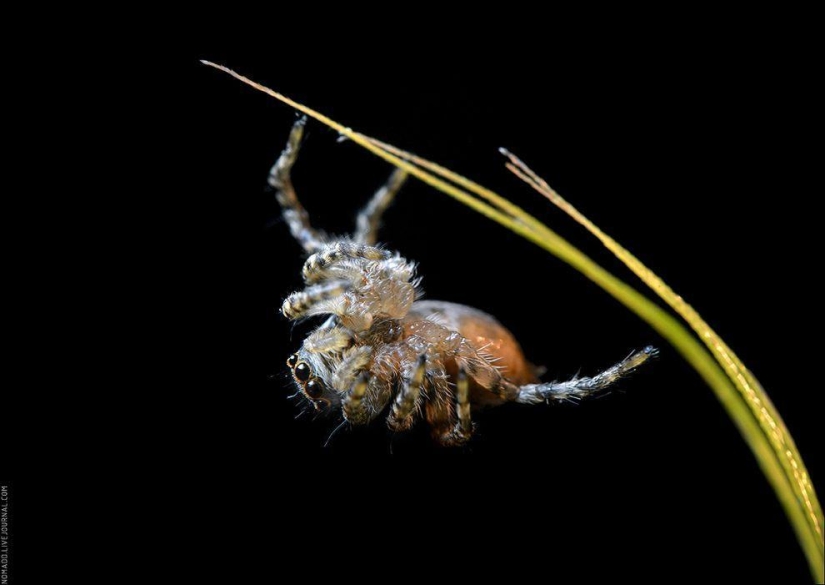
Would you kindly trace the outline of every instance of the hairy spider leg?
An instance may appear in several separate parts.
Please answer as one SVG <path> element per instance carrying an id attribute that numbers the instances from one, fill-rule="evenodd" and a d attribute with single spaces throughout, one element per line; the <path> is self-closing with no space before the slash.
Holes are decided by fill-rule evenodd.
<path id="1" fill-rule="evenodd" d="M 282 214 L 293 236 L 307 252 L 314 253 L 323 247 L 329 240 L 327 235 L 311 226 L 308 213 L 298 199 L 291 177 L 291 171 L 297 159 L 306 122 L 306 117 L 300 117 L 293 126 L 287 144 L 270 171 L 268 179 L 269 185 L 275 190 L 276 198 L 282 209 Z M 358 213 L 353 239 L 355 244 L 373 246 L 376 242 L 381 218 L 406 180 L 407 172 L 397 168 L 390 176 L 386 183 L 379 188 L 364 208 Z"/>
<path id="2" fill-rule="evenodd" d="M 333 375 L 332 379 L 333 387 L 339 391 L 347 391 L 355 382 L 360 372 L 366 369 L 372 357 L 373 349 L 371 346 L 366 345 L 358 347 L 355 347 L 345 352 Z"/>
<path id="3" fill-rule="evenodd" d="M 457 350 L 455 359 L 459 367 L 478 384 L 488 389 L 505 401 L 513 401 L 519 393 L 519 387 L 507 380 L 498 368 L 475 349 L 466 339 L 462 338 Z"/>
<path id="4" fill-rule="evenodd" d="M 293 293 L 283 302 L 281 310 L 283 315 L 289 319 L 294 320 L 299 318 L 308 312 L 311 308 L 319 303 L 326 301 L 339 296 L 351 288 L 351 284 L 344 281 L 332 281 L 308 287 L 304 290 Z"/>
<path id="5" fill-rule="evenodd" d="M 659 353 L 653 346 L 648 346 L 642 350 L 634 352 L 624 360 L 592 377 L 575 378 L 565 382 L 556 382 L 524 385 L 520 387 L 515 402 L 527 404 L 535 404 L 547 401 L 576 401 L 600 393 Z"/>
<path id="6" fill-rule="evenodd" d="M 369 423 L 383 411 L 392 396 L 392 388 L 391 384 L 373 377 L 367 372 L 363 372 L 358 378 L 352 388 L 344 397 L 342 407 L 344 418 L 352 425 L 364 425 Z"/>
<path id="7" fill-rule="evenodd" d="M 349 331 L 340 327 L 333 327 L 325 329 L 319 329 L 311 333 L 304 341 L 303 346 L 305 350 L 311 353 L 335 353 L 343 351 L 352 345 L 353 339 Z"/>
<path id="8" fill-rule="evenodd" d="M 268 179 L 269 185 L 275 190 L 276 198 L 282 209 L 282 215 L 288 226 L 292 235 L 309 254 L 323 247 L 327 240 L 326 235 L 312 227 L 309 221 L 309 215 L 298 199 L 291 178 L 290 173 L 298 154 L 306 118 L 302 117 L 294 124 L 289 137 L 288 143 L 271 169 Z"/>
<path id="9" fill-rule="evenodd" d="M 466 372 L 460 367 L 456 377 L 456 399 L 457 421 L 453 433 L 456 442 L 463 443 L 469 440 L 472 435 L 472 428 L 471 411 L 469 397 L 469 381 Z"/>
<path id="10" fill-rule="evenodd" d="M 407 178 L 407 172 L 401 169 L 395 169 L 384 185 L 378 189 L 366 206 L 358 214 L 356 220 L 356 229 L 353 235 L 354 242 L 370 245 L 375 245 L 382 215 L 390 205 Z"/>
<path id="11" fill-rule="evenodd" d="M 359 244 L 345 240 L 342 240 L 328 245 L 322 250 L 313 254 L 306 260 L 302 272 L 304 281 L 309 284 L 315 283 L 325 278 L 330 267 L 335 264 L 345 260 L 361 259 L 375 261 L 385 260 L 391 257 L 391 253 L 385 250 L 364 244 Z"/>
<path id="12" fill-rule="evenodd" d="M 358 378 L 353 386 L 347 394 L 344 399 L 342 407 L 344 418 L 352 424 L 366 424 L 370 419 L 367 405 L 364 400 L 368 388 L 369 376 L 365 371 Z"/>
<path id="13" fill-rule="evenodd" d="M 414 417 L 411 416 L 420 396 L 426 370 L 427 356 L 423 353 L 419 358 L 418 363 L 411 378 L 406 380 L 392 407 L 392 411 L 388 420 L 389 426 L 394 430 L 399 431 L 408 429 L 412 425 Z"/>

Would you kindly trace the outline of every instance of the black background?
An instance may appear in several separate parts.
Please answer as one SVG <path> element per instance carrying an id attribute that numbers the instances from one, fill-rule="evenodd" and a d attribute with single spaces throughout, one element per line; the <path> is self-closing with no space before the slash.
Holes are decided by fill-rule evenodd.
<path id="1" fill-rule="evenodd" d="M 426 297 L 470 304 L 494 315 L 517 336 L 530 360 L 548 366 L 547 380 L 598 371 L 647 343 L 661 347 L 661 357 L 607 397 L 574 407 L 502 407 L 477 415 L 478 435 L 465 451 L 435 449 L 424 433 L 392 437 L 379 421 L 368 429 L 342 431 L 324 448 L 334 420 L 296 419 L 284 362 L 309 329 L 292 326 L 276 313 L 284 296 L 299 288 L 302 257 L 264 186 L 269 167 L 282 148 L 295 115 L 289 108 L 196 61 L 202 58 L 225 64 L 360 131 L 439 162 L 504 194 L 642 291 L 644 287 L 588 234 L 504 169 L 499 145 L 516 152 L 564 196 L 639 257 L 697 309 L 761 379 L 796 440 L 816 486 L 825 483 L 817 432 L 820 418 L 819 343 L 806 337 L 818 299 L 815 219 L 807 209 L 815 188 L 809 126 L 814 112 L 803 38 L 781 43 L 755 32 L 704 29 L 673 38 L 666 28 L 645 39 L 618 36 L 595 50 L 589 38 L 561 43 L 548 36 L 519 42 L 519 29 L 476 37 L 457 47 L 441 45 L 447 32 L 434 27 L 394 40 L 391 28 L 354 45 L 332 30 L 280 30 L 250 49 L 229 44 L 196 50 L 181 66 L 191 84 L 187 115 L 195 114 L 181 151 L 193 163 L 187 188 L 173 196 L 188 210 L 186 240 L 179 266 L 195 286 L 178 307 L 201 351 L 190 367 L 203 383 L 176 391 L 193 405 L 193 432 L 184 420 L 182 461 L 204 458 L 244 519 L 233 533 L 260 534 L 258 557 L 274 563 L 323 564 L 332 548 L 347 553 L 347 571 L 369 573 L 373 559 L 384 558 L 402 576 L 409 566 L 443 562 L 450 571 L 501 572 L 517 582 L 532 574 L 566 582 L 610 577 L 667 578 L 738 577 L 808 582 L 809 571 L 786 518 L 752 456 L 711 391 L 660 337 L 596 286 L 548 254 L 427 186 L 411 180 L 385 218 L 382 241 L 419 263 Z M 383 162 L 312 121 L 293 178 L 315 225 L 337 234 L 350 230 L 355 213 L 392 170 Z"/>

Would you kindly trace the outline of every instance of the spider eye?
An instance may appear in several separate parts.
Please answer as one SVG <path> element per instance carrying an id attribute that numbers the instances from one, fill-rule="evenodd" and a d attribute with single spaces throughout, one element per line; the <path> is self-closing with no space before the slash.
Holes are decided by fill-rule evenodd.
<path id="1" fill-rule="evenodd" d="M 305 362 L 300 362 L 302 363 L 298 363 L 294 370 L 294 374 L 297 379 L 302 382 L 306 382 L 309 378 L 311 373 L 310 368 Z"/>
<path id="2" fill-rule="evenodd" d="M 317 381 L 313 380 L 306 384 L 305 391 L 308 396 L 313 399 L 319 398 L 323 393 L 321 386 Z"/>
<path id="3" fill-rule="evenodd" d="M 298 358 L 297 354 L 293 354 L 287 359 L 286 363 L 290 368 L 294 368 L 297 362 Z"/>

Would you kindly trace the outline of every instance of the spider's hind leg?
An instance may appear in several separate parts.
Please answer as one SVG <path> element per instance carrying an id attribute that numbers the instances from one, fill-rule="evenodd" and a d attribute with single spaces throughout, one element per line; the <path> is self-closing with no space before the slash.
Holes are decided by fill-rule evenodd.
<path id="1" fill-rule="evenodd" d="M 598 394 L 606 390 L 616 382 L 658 354 L 658 350 L 650 345 L 642 350 L 633 353 L 624 360 L 593 377 L 575 378 L 565 382 L 556 382 L 522 385 L 515 399 L 517 403 L 532 404 L 548 401 L 554 401 L 577 400 Z"/>
<path id="2" fill-rule="evenodd" d="M 377 233 L 380 226 L 380 221 L 383 214 L 389 206 L 405 181 L 408 175 L 403 169 L 396 169 L 382 187 L 378 189 L 369 202 L 359 213 L 356 220 L 356 229 L 353 235 L 353 240 L 358 243 L 370 245 L 374 245 L 377 240 Z"/>
<path id="3" fill-rule="evenodd" d="M 282 209 L 282 214 L 293 236 L 307 252 L 311 253 L 320 249 L 326 242 L 326 236 L 310 226 L 309 215 L 298 199 L 292 182 L 290 173 L 298 154 L 306 118 L 302 117 L 294 124 L 289 137 L 288 143 L 271 169 L 268 180 L 269 185 L 275 190 L 276 198 Z"/>

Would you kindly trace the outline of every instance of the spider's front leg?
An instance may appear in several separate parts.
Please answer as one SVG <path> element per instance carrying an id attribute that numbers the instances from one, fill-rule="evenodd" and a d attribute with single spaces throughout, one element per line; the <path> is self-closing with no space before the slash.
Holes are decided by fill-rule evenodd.
<path id="1" fill-rule="evenodd" d="M 370 346 L 360 346 L 346 351 L 333 376 L 333 386 L 345 392 L 342 401 L 342 412 L 345 419 L 352 425 L 361 425 L 369 423 L 382 411 L 389 401 L 392 394 L 389 381 L 384 378 L 379 371 L 373 372 L 369 367 L 373 357 L 374 349 Z"/>

